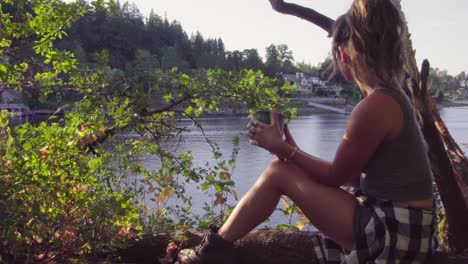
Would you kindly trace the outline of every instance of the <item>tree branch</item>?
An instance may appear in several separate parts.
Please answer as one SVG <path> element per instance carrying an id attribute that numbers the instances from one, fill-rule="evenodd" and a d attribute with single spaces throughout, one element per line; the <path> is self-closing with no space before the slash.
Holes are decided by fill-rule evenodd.
<path id="1" fill-rule="evenodd" d="M 427 93 L 427 87 L 429 75 L 430 68 L 430 64 L 428 60 L 426 60 L 428 59 L 424 60 L 421 69 L 421 86 L 421 94 L 422 98 L 425 98 Z"/>
<path id="2" fill-rule="evenodd" d="M 172 110 L 177 106 L 193 98 L 194 97 L 189 96 L 181 98 L 180 99 L 175 101 L 173 100 L 170 102 L 172 103 L 162 108 L 158 109 L 151 110 L 147 112 L 140 113 L 140 116 L 144 117 L 153 115 L 171 110 Z"/>
<path id="3" fill-rule="evenodd" d="M 95 153 L 94 149 L 99 145 L 106 141 L 110 136 L 112 136 L 126 128 L 130 125 L 120 126 L 119 127 L 117 124 L 105 129 L 101 132 L 88 136 L 84 138 L 80 141 L 79 146 L 81 150 L 86 150 L 90 152 Z M 178 111 L 173 108 L 179 105 L 188 100 L 192 97 L 185 97 L 178 100 L 172 102 L 168 105 L 159 109 L 155 109 L 138 114 L 143 118 L 155 115 L 156 114 L 171 111 Z M 157 138 L 154 134 L 152 135 Z"/>
<path id="4" fill-rule="evenodd" d="M 287 3 L 282 0 L 269 0 L 271 5 L 274 10 L 280 13 L 285 14 L 292 15 L 298 17 L 314 24 L 325 30 L 329 35 L 327 36 L 331 36 L 333 24 L 336 22 L 334 20 L 312 9 L 308 8 L 295 4 Z"/>

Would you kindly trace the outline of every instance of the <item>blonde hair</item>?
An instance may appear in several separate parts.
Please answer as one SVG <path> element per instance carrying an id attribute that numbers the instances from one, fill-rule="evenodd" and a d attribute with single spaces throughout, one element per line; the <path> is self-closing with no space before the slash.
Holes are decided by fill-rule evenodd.
<path id="1" fill-rule="evenodd" d="M 396 81 L 401 79 L 403 72 L 403 66 L 405 59 L 402 37 L 402 30 L 404 25 L 399 12 L 390 0 L 354 0 L 352 5 L 348 12 L 336 20 L 332 34 L 333 39 L 332 50 L 332 56 L 336 71 L 340 54 L 338 47 L 343 47 L 349 53 L 350 63 L 354 71 L 355 78 L 363 82 L 368 83 L 375 79 L 379 82 L 378 85 L 388 85 Z"/>

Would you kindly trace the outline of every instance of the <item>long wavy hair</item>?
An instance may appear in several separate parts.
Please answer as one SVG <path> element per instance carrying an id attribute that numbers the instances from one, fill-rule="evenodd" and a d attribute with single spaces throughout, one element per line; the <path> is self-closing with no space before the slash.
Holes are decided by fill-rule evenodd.
<path id="1" fill-rule="evenodd" d="M 358 80 L 369 84 L 373 80 L 377 80 L 377 85 L 387 86 L 401 80 L 405 58 L 402 35 L 404 25 L 399 12 L 390 0 L 354 0 L 352 5 L 348 12 L 338 18 L 335 23 L 332 35 L 332 58 L 334 63 L 335 71 L 339 70 L 338 66 L 340 55 L 338 47 L 343 47 L 347 52 L 350 58 L 350 62 L 355 76 Z"/>

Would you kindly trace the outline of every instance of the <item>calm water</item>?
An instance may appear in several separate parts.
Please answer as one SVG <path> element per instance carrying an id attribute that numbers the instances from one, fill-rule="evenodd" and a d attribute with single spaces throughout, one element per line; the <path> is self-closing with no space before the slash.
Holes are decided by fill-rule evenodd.
<path id="1" fill-rule="evenodd" d="M 232 140 L 235 135 L 241 134 L 240 149 L 237 159 L 236 166 L 231 176 L 236 184 L 235 188 L 240 198 L 244 195 L 264 169 L 275 157 L 263 149 L 250 145 L 246 133 L 247 117 L 223 117 L 221 118 L 208 118 L 202 120 L 205 133 L 209 138 L 218 144 L 224 155 L 225 159 L 229 158 L 233 147 Z M 297 120 L 293 120 L 289 122 L 290 129 L 297 143 L 302 150 L 323 159 L 332 160 L 345 129 L 348 116 L 340 114 L 325 112 L 320 112 L 308 116 L 304 116 Z M 445 108 L 441 110 L 441 115 L 454 139 L 461 147 L 464 152 L 468 154 L 468 107 L 457 107 L 455 108 Z M 211 150 L 200 130 L 193 128 L 190 121 L 179 124 L 192 129 L 185 136 L 182 142 L 178 143 L 178 151 L 191 150 L 197 165 L 201 166 L 207 162 L 213 162 Z M 205 194 L 199 191 L 196 186 L 187 186 L 187 192 L 192 197 L 193 205 L 192 211 L 196 214 L 202 212 L 203 203 L 208 200 Z M 271 218 L 261 226 L 274 226 L 281 224 L 288 224 L 290 219 L 279 212 L 275 212 Z M 160 164 L 151 157 L 141 157 L 140 162 L 150 169 L 157 169 Z M 232 200 L 228 202 L 233 205 L 237 202 Z M 294 218 L 292 223 L 296 223 Z M 20 119 L 19 123 L 24 122 Z"/>
<path id="2" fill-rule="evenodd" d="M 236 183 L 236 189 L 240 198 L 247 191 L 264 169 L 274 157 L 263 149 L 250 145 L 246 133 L 247 119 L 242 117 L 224 117 L 222 118 L 209 118 L 202 121 L 206 135 L 218 144 L 226 157 L 230 155 L 232 148 L 232 139 L 237 134 L 241 134 L 240 150 L 237 160 L 236 167 L 233 173 L 233 179 Z M 297 143 L 301 149 L 315 156 L 328 160 L 332 160 L 345 129 L 348 116 L 332 113 L 318 113 L 308 116 L 304 116 L 298 120 L 292 120 L 289 124 L 290 129 Z M 468 153 L 468 107 L 442 108 L 441 115 L 453 137 L 461 146 L 464 151 Z M 213 160 L 211 155 L 210 148 L 207 144 L 201 132 L 194 128 L 191 132 L 186 135 L 185 140 L 180 143 L 180 150 L 192 150 L 196 163 L 200 165 Z M 193 209 L 195 213 L 200 212 L 202 204 L 207 198 L 192 186 L 187 190 L 193 199 Z M 277 211 L 263 226 L 275 226 L 279 224 L 288 223 L 289 219 Z M 148 160 L 144 163 L 150 167 L 156 168 L 157 164 Z M 190 127 L 191 123 L 181 124 Z M 235 200 L 230 202 L 235 204 Z"/>

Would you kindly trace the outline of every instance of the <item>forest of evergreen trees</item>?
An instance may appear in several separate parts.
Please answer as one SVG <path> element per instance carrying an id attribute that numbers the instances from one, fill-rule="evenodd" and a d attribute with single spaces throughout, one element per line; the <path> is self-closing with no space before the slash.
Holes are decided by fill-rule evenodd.
<path id="1" fill-rule="evenodd" d="M 151 82 L 151 74 L 155 68 L 166 70 L 176 67 L 180 70 L 185 71 L 201 68 L 218 68 L 236 71 L 244 69 L 262 70 L 265 74 L 272 77 L 279 72 L 296 72 L 299 66 L 303 72 L 314 68 L 304 64 L 295 65 L 293 55 L 286 45 L 271 45 L 266 48 L 266 57 L 264 61 L 257 49 L 251 49 L 227 51 L 221 38 L 206 38 L 199 32 L 189 36 L 178 21 L 171 21 L 158 15 L 152 10 L 148 18 L 144 17 L 135 5 L 127 2 L 122 3 L 110 1 L 112 8 L 108 9 L 96 5 L 95 9 L 78 19 L 69 32 L 69 37 L 59 43 L 60 47 L 74 52 L 80 64 L 91 67 L 96 61 L 96 53 L 106 49 L 108 53 L 108 62 L 111 68 L 123 70 L 127 76 L 145 82 Z"/>
<path id="2" fill-rule="evenodd" d="M 107 2 L 111 8 L 104 8 L 97 5 L 93 11 L 86 14 L 73 25 L 68 38 L 59 44 L 64 48 L 74 51 L 80 64 L 92 67 L 96 60 L 96 53 L 104 50 L 108 50 L 108 62 L 111 68 L 122 70 L 127 78 L 150 85 L 154 79 L 155 69 L 167 70 L 176 67 L 180 70 L 185 71 L 201 68 L 218 68 L 236 71 L 243 69 L 262 70 L 267 76 L 274 77 L 281 73 L 293 73 L 299 71 L 308 74 L 327 78 L 325 72 L 331 62 L 330 58 L 326 58 L 323 62 L 316 66 L 304 63 L 296 63 L 291 50 L 285 44 L 273 45 L 266 47 L 264 60 L 256 48 L 230 51 L 226 50 L 222 38 L 206 38 L 199 32 L 189 36 L 178 21 L 171 21 L 158 15 L 152 10 L 148 18 L 143 16 L 135 4 L 126 2 L 121 4 L 117 1 L 111 0 Z M 433 94 L 439 97 L 445 94 L 457 97 L 465 97 L 468 84 L 468 75 L 464 71 L 454 77 L 445 71 L 434 67 L 431 71 L 429 87 Z M 345 81 L 339 76 L 334 80 L 340 82 Z"/>
<path id="3" fill-rule="evenodd" d="M 293 52 L 284 44 L 272 44 L 265 48 L 265 58 L 261 57 L 259 51 L 255 48 L 231 51 L 226 50 L 223 40 L 219 38 L 206 38 L 199 31 L 189 36 L 178 21 L 170 21 L 165 17 L 160 17 L 153 9 L 148 17 L 144 17 L 135 4 L 126 2 L 122 3 L 114 0 L 100 0 L 89 3 L 93 6 L 75 21 L 62 40 L 55 43 L 60 50 L 68 50 L 73 52 L 80 66 L 91 71 L 103 62 L 111 68 L 112 77 L 123 78 L 141 84 L 145 87 L 154 86 L 158 70 L 169 70 L 175 67 L 184 72 L 202 68 L 208 69 L 219 68 L 223 70 L 238 72 L 243 69 L 261 70 L 264 74 L 270 77 L 276 77 L 281 73 L 290 73 L 301 72 L 326 79 L 328 76 L 326 71 L 331 63 L 330 56 L 316 66 L 304 63 L 295 62 Z M 455 77 L 442 70 L 434 67 L 431 72 L 428 86 L 432 94 L 441 100 L 446 96 L 463 98 L 468 96 L 468 74 L 462 72 Z M 343 84 L 344 79 L 338 75 L 332 81 Z M 15 14 L 14 6 L 6 5 L 5 10 Z M 34 76 L 34 67 L 30 67 L 33 72 L 30 76 Z M 30 56 L 26 51 L 23 56 Z"/>

